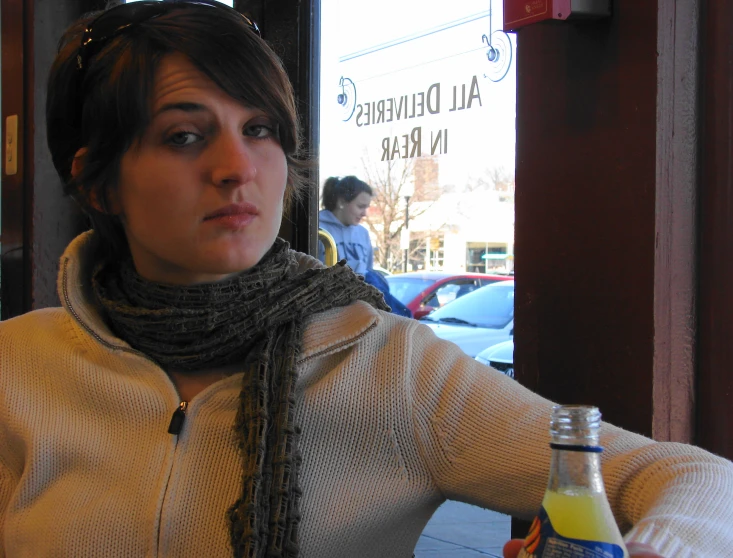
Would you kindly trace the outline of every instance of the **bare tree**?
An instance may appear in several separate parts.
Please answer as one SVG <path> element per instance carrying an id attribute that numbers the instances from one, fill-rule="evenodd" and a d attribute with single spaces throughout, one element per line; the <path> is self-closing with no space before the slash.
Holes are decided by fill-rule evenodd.
<path id="1" fill-rule="evenodd" d="M 482 175 L 477 178 L 467 181 L 464 191 L 468 192 L 477 191 L 494 191 L 499 192 L 503 201 L 513 201 L 515 190 L 515 179 L 512 173 L 509 172 L 503 167 L 486 168 Z"/>
<path id="2" fill-rule="evenodd" d="M 383 268 L 390 269 L 390 261 L 402 261 L 400 246 L 400 236 L 406 222 L 406 205 L 405 196 L 410 195 L 409 210 L 409 219 L 421 216 L 439 198 L 441 193 L 437 178 L 437 161 L 432 161 L 426 164 L 414 159 L 401 159 L 375 163 L 365 154 L 362 159 L 365 181 L 371 185 L 374 191 L 371 210 L 366 221 L 368 227 L 376 237 L 376 259 Z M 415 202 L 432 202 L 418 204 Z"/>

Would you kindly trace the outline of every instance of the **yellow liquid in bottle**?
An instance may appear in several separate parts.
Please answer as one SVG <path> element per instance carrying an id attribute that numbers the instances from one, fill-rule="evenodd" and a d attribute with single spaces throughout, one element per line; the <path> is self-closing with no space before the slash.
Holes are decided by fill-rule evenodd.
<path id="1" fill-rule="evenodd" d="M 545 509 L 556 532 L 564 537 L 615 544 L 625 549 L 623 541 L 607 501 L 604 494 L 597 494 L 581 491 L 572 494 L 547 491 L 542 504 Z M 629 556 L 626 551 L 623 556 Z"/>
<path id="2" fill-rule="evenodd" d="M 550 526 L 542 527 L 541 517 L 535 520 L 525 541 L 525 547 L 519 552 L 519 558 L 530 558 L 547 555 L 568 557 L 579 556 L 600 556 L 595 551 L 578 549 L 574 551 L 565 546 L 566 550 L 550 550 L 544 546 L 551 543 L 547 537 L 554 538 L 560 537 L 578 541 L 588 541 L 589 547 L 595 547 L 594 543 L 605 543 L 620 547 L 614 554 L 620 550 L 625 558 L 629 558 L 624 543 L 604 494 L 595 494 L 582 489 L 577 489 L 573 492 L 556 492 L 548 490 L 545 494 L 542 505 L 541 515 L 549 519 L 552 534 L 544 530 Z"/>

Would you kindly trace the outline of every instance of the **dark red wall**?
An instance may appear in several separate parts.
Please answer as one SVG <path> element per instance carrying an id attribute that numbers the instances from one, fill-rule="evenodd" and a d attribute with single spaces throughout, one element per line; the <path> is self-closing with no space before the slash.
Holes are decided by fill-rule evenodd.
<path id="1" fill-rule="evenodd" d="M 593 23 L 546 23 L 529 26 L 518 33 L 517 88 L 516 275 L 517 290 L 515 344 L 516 376 L 522 383 L 558 402 L 597 404 L 608 421 L 649 436 L 652 430 L 652 375 L 653 371 L 657 40 L 657 2 L 615 2 L 613 18 Z"/>

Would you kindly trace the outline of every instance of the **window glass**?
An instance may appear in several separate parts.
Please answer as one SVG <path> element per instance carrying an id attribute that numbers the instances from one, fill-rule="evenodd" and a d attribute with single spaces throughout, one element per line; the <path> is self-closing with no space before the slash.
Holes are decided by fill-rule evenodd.
<path id="1" fill-rule="evenodd" d="M 436 308 L 441 307 L 457 298 L 475 290 L 476 286 L 473 280 L 464 280 L 447 283 L 436 290 L 435 297 L 431 301 L 429 305 Z"/>
<path id="2" fill-rule="evenodd" d="M 391 294 L 404 304 L 407 304 L 436 281 L 433 280 L 417 277 L 402 277 L 398 275 L 391 275 L 386 278 L 389 284 Z"/>
<path id="3" fill-rule="evenodd" d="M 514 285 L 487 286 L 465 296 L 458 298 L 453 302 L 432 312 L 426 319 L 438 321 L 443 320 L 461 320 L 483 327 L 503 328 L 513 319 L 514 311 Z"/>
<path id="4" fill-rule="evenodd" d="M 506 262 L 509 255 L 507 252 L 507 245 L 505 244 L 490 242 L 468 242 L 466 246 L 467 250 L 467 254 L 466 258 L 468 271 L 478 273 L 491 273 L 495 271 L 502 271 L 506 269 Z"/>
<path id="5" fill-rule="evenodd" d="M 514 223 L 515 85 L 516 37 L 501 30 L 502 0 L 463 0 L 451 3 L 435 0 L 373 0 L 366 4 L 341 0 L 321 0 L 321 78 L 319 169 L 322 185 L 328 177 L 353 175 L 371 185 L 373 196 L 366 215 L 354 222 L 340 221 L 346 229 L 356 225 L 367 229 L 376 264 L 391 272 L 442 270 L 453 272 L 509 270 L 513 269 Z"/>
<path id="6" fill-rule="evenodd" d="M 391 294 L 406 305 L 433 283 L 419 276 L 425 271 L 443 271 L 455 276 L 472 271 L 511 274 L 514 258 L 515 76 L 516 37 L 501 32 L 502 0 L 369 0 L 321 0 L 319 176 L 322 188 L 327 178 L 354 175 L 368 184 L 374 194 L 364 216 L 355 208 L 339 216 L 323 210 L 319 225 L 331 228 L 347 242 L 368 238 L 375 265 L 387 271 Z M 465 323 L 504 328 L 513 318 L 513 288 L 482 294 L 483 288 L 464 295 L 458 283 L 438 288 L 420 308 L 412 307 L 414 318 L 447 318 L 445 326 Z M 510 535 L 509 516 L 503 516 L 496 532 L 501 545 Z M 475 510 L 467 506 L 451 511 L 452 517 L 473 521 Z M 451 335 L 451 328 L 442 326 L 434 333 Z M 470 356 L 487 347 L 476 347 Z"/>

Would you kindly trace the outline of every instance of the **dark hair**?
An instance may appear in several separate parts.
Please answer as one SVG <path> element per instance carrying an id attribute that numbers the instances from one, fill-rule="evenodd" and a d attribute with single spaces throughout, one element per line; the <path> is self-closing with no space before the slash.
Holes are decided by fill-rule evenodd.
<path id="1" fill-rule="evenodd" d="M 322 192 L 322 206 L 330 211 L 336 209 L 339 199 L 342 199 L 348 203 L 352 201 L 362 192 L 373 195 L 372 189 L 367 183 L 352 175 L 341 178 L 335 177 L 330 177 L 325 181 Z"/>
<path id="2" fill-rule="evenodd" d="M 277 123 L 279 141 L 286 156 L 288 167 L 285 207 L 300 196 L 305 186 L 304 170 L 308 164 L 301 158 L 298 120 L 292 87 L 279 59 L 266 43 L 254 33 L 234 10 L 224 10 L 191 4 L 130 27 L 109 41 L 88 63 L 82 83 L 78 84 L 77 55 L 84 29 L 99 13 L 80 19 L 67 30 L 59 44 L 59 50 L 50 72 L 47 91 L 46 118 L 48 143 L 54 165 L 65 184 L 65 193 L 73 197 L 89 215 L 93 226 L 113 253 L 127 253 L 127 242 L 119 218 L 104 211 L 109 205 L 109 190 L 117 187 L 121 159 L 133 143 L 142 137 L 151 120 L 151 101 L 157 68 L 165 55 L 178 52 L 184 55 L 226 93 L 245 105 L 262 110 Z M 79 175 L 72 179 L 71 170 L 74 156 L 81 147 L 87 147 Z M 103 211 L 97 211 L 91 203 L 95 199 Z"/>

